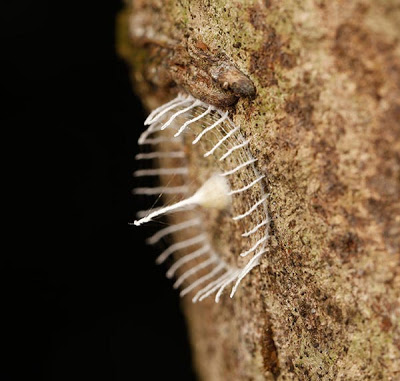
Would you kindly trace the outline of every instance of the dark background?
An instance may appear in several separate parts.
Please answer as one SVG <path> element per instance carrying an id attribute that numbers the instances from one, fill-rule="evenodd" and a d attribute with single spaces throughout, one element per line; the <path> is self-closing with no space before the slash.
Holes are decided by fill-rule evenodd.
<path id="1" fill-rule="evenodd" d="M 194 380 L 184 320 L 179 308 L 179 297 L 165 277 L 165 268 L 153 265 L 160 248 L 149 248 L 144 244 L 145 230 L 128 226 L 136 211 L 142 208 L 130 192 L 135 185 L 131 174 L 135 167 L 134 154 L 137 149 L 136 143 L 145 115 L 131 89 L 127 67 L 115 54 L 115 18 L 122 5 L 120 1 L 22 1 L 8 2 L 9 9 L 1 11 L 1 23 L 4 27 L 1 59 L 2 69 L 1 90 L 6 100 L 0 112 L 4 146 L 10 141 L 4 138 L 4 131 L 12 131 L 14 150 L 8 161 L 16 164 L 15 176 L 22 184 L 16 191 L 22 210 L 16 214 L 17 237 L 3 255 L 7 263 L 1 266 L 1 310 L 6 322 L 2 324 L 1 348 L 6 353 L 4 365 L 0 367 L 0 380 L 156 380 L 161 379 Z"/>

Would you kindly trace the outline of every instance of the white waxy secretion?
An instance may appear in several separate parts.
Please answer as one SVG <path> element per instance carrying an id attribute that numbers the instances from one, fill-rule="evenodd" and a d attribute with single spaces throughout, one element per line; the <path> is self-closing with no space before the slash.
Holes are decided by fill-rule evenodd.
<path id="1" fill-rule="evenodd" d="M 174 213 L 182 214 L 184 218 L 162 229 L 149 238 L 147 242 L 153 245 L 169 235 L 181 236 L 183 231 L 196 233 L 173 243 L 161 253 L 156 262 L 161 264 L 171 257 L 177 257 L 166 274 L 170 278 L 179 274 L 173 288 L 185 285 L 180 293 L 181 297 L 194 291 L 193 302 L 201 301 L 214 294 L 216 303 L 220 300 L 224 290 L 233 283 L 229 296 L 233 297 L 240 283 L 250 271 L 258 265 L 263 254 L 268 250 L 267 246 L 269 235 L 269 218 L 267 208 L 268 197 L 263 184 L 264 175 L 259 173 L 255 165 L 257 161 L 251 154 L 248 146 L 250 141 L 243 136 L 239 127 L 233 123 L 226 112 L 198 100 L 189 95 L 179 94 L 176 98 L 151 112 L 145 122 L 148 127 L 140 137 L 138 143 L 155 149 L 150 152 L 137 154 L 136 158 L 144 163 L 154 159 L 160 164 L 155 168 L 140 169 L 133 174 L 138 178 L 153 178 L 160 175 L 163 180 L 160 186 L 139 187 L 134 190 L 135 194 L 160 196 L 167 195 L 178 201 L 139 212 L 133 225 L 139 226 L 162 216 Z M 199 209 L 212 210 L 223 215 L 230 228 L 240 229 L 241 245 L 238 257 L 233 254 L 233 249 L 228 253 L 235 258 L 229 260 L 215 247 L 213 233 L 206 227 Z M 211 168 L 209 175 L 196 190 L 189 179 L 190 170 L 185 153 L 188 149 L 196 149 L 207 162 L 207 168 Z M 180 161 L 178 166 L 159 167 L 172 160 Z M 172 179 L 181 178 L 180 185 L 170 185 L 168 178 Z M 191 214 L 189 218 L 184 217 L 189 210 Z"/>

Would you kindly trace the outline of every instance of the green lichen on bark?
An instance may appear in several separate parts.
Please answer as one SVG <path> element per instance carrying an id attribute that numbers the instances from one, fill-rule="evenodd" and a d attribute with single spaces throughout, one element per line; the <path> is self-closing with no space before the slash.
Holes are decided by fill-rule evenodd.
<path id="1" fill-rule="evenodd" d="M 184 300 L 184 306 L 189 323 L 196 366 L 202 379 L 209 380 L 318 380 L 396 380 L 400 378 L 400 29 L 400 6 L 397 0 L 378 1 L 368 0 L 340 2 L 308 1 L 210 1 L 188 0 L 159 2 L 153 1 L 134 1 L 126 14 L 148 15 L 147 25 L 153 36 L 167 37 L 178 42 L 197 37 L 213 49 L 225 52 L 256 85 L 257 97 L 253 100 L 241 99 L 231 111 L 246 136 L 252 137 L 251 151 L 258 160 L 258 169 L 267 175 L 272 219 L 270 250 L 263 259 L 260 267 L 251 273 L 233 300 L 225 298 L 218 306 L 209 301 L 195 306 Z M 134 67 L 137 91 L 146 105 L 152 108 L 177 90 L 173 87 L 154 87 L 148 83 L 143 72 L 149 47 L 123 34 L 124 56 Z"/>

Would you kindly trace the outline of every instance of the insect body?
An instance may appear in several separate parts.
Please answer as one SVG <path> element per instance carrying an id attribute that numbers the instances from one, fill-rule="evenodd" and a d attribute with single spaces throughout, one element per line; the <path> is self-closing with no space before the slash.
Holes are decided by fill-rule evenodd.
<path id="1" fill-rule="evenodd" d="M 187 43 L 175 46 L 167 61 L 166 67 L 173 81 L 197 99 L 220 108 L 225 108 L 233 104 L 241 97 L 253 98 L 256 93 L 253 82 L 233 64 L 226 54 L 219 52 L 212 52 L 205 44 L 200 41 L 188 41 Z"/>
<path id="2" fill-rule="evenodd" d="M 146 22 L 140 11 L 132 14 L 129 24 L 130 36 L 134 44 L 146 50 L 145 58 L 143 58 L 142 67 L 143 76 L 150 85 L 146 91 L 150 91 L 156 88 L 172 88 L 177 86 L 197 99 L 206 103 L 222 109 L 233 105 L 242 97 L 252 99 L 256 94 L 255 86 L 249 77 L 239 69 L 235 62 L 225 53 L 217 49 L 212 49 L 204 43 L 199 35 L 187 37 L 179 36 L 181 38 L 168 36 L 153 29 L 154 25 Z"/>

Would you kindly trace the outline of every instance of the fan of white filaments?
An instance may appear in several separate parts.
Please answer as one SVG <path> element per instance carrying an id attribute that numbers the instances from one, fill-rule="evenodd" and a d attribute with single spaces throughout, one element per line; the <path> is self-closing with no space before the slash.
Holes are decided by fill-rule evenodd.
<path id="1" fill-rule="evenodd" d="M 136 155 L 137 160 L 173 158 L 185 160 L 183 136 L 190 131 L 195 138 L 191 142 L 194 146 L 208 135 L 213 135 L 215 142 L 202 156 L 207 157 L 212 155 L 217 168 L 222 171 L 213 175 L 193 194 L 188 196 L 189 189 L 188 185 L 178 186 L 160 186 L 136 188 L 133 193 L 145 195 L 180 195 L 180 201 L 170 205 L 139 212 L 138 219 L 133 223 L 138 226 L 148 222 L 159 216 L 185 211 L 198 207 L 223 209 L 232 204 L 234 208 L 233 221 L 243 220 L 246 227 L 241 236 L 249 242 L 239 256 L 251 258 L 242 268 L 228 264 L 213 248 L 206 232 L 202 230 L 203 224 L 201 215 L 163 228 L 148 239 L 148 243 L 155 244 L 168 235 L 196 227 L 200 233 L 195 236 L 173 244 L 163 251 L 156 261 L 159 265 L 175 253 L 193 246 L 200 247 L 177 259 L 166 273 L 171 279 L 183 265 L 195 263 L 179 275 L 174 285 L 175 289 L 186 283 L 188 285 L 179 292 L 181 296 L 197 291 L 192 298 L 193 302 L 200 301 L 215 293 L 215 301 L 218 302 L 225 288 L 232 284 L 230 298 L 234 295 L 240 283 L 249 272 L 259 264 L 260 258 L 267 250 L 267 243 L 269 236 L 269 218 L 267 208 L 267 196 L 262 181 L 265 176 L 260 174 L 254 165 L 256 161 L 248 149 L 249 140 L 245 139 L 240 130 L 228 116 L 228 112 L 224 112 L 189 95 L 179 94 L 176 98 L 152 111 L 144 123 L 150 127 L 143 132 L 138 141 L 139 145 L 149 145 L 154 147 L 165 142 L 181 142 L 182 150 L 156 151 Z M 183 176 L 184 181 L 188 174 L 187 166 L 183 164 L 176 168 L 159 168 L 138 170 L 133 174 L 137 177 L 158 176 Z M 231 180 L 234 176 L 243 184 L 233 189 Z M 174 135 L 159 133 L 167 129 L 173 129 Z M 200 131 L 192 127 L 201 125 Z"/>

